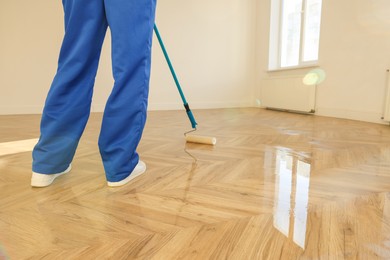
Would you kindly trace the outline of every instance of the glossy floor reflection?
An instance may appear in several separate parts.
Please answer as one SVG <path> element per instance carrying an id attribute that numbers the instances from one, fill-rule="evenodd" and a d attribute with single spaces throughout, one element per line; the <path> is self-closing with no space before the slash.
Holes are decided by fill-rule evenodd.
<path id="1" fill-rule="evenodd" d="M 34 139 L 21 140 L 8 142 L 4 142 L 0 143 L 0 156 L 2 156 L 19 153 L 32 151 L 34 146 L 38 143 L 38 138 L 34 138 Z"/>
<path id="2" fill-rule="evenodd" d="M 275 160 L 276 166 L 275 171 L 276 177 L 275 186 L 274 219 L 274 227 L 288 237 L 292 238 L 295 243 L 303 249 L 305 248 L 306 234 L 307 215 L 309 195 L 310 173 L 311 168 L 310 163 L 306 162 L 302 159 L 286 151 L 281 150 L 277 150 Z"/>
<path id="3" fill-rule="evenodd" d="M 185 144 L 183 134 L 189 125 L 184 111 L 162 111 L 149 113 L 147 125 L 139 149 L 142 160 L 146 162 L 148 170 L 143 176 L 128 185 L 115 189 L 107 187 L 97 145 L 101 114 L 92 114 L 73 163 L 73 170 L 69 175 L 58 178 L 52 186 L 42 189 L 34 189 L 29 186 L 31 174 L 31 148 L 18 150 L 23 142 L 38 137 L 39 116 L 24 116 L 0 117 L 0 143 L 19 143 L 0 155 L 0 260 L 3 255 L 12 259 L 203 259 L 390 259 L 390 126 L 315 116 L 299 115 L 259 109 L 217 109 L 195 111 L 199 127 L 199 134 L 216 136 L 219 142 L 216 146 Z"/>

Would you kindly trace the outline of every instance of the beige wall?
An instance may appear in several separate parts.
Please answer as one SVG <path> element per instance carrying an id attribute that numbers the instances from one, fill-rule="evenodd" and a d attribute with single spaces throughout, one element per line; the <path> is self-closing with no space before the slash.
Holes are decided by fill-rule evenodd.
<path id="1" fill-rule="evenodd" d="M 382 116 L 386 86 L 386 69 L 390 68 L 390 9 L 390 2 L 386 0 L 371 1 L 367 0 L 323 0 L 323 10 L 320 46 L 320 56 L 319 61 L 320 67 L 326 71 L 327 79 L 318 87 L 317 108 L 316 114 L 320 115 L 382 123 L 381 116 Z M 256 96 L 261 100 L 260 92 L 261 84 L 261 79 L 274 76 L 297 75 L 303 75 L 311 69 L 303 69 L 275 72 L 266 72 L 268 60 L 268 44 L 270 0 L 258 0 L 257 10 L 259 26 L 257 32 L 258 42 L 257 91 Z"/>
<path id="2" fill-rule="evenodd" d="M 299 75 L 306 73 L 309 69 L 305 69 L 268 73 L 267 68 L 270 0 L 208 0 L 190 1 L 167 0 L 158 2 L 157 22 L 188 100 L 193 108 L 201 108 L 247 106 L 255 105 L 254 99 L 260 99 L 261 79 L 274 76 Z M 361 120 L 381 123 L 386 85 L 386 71 L 390 66 L 390 23 L 389 18 L 390 2 L 386 0 L 324 0 L 321 41 L 320 46 L 320 67 L 327 72 L 327 79 L 318 87 L 317 114 L 322 115 Z M 49 86 L 56 69 L 57 56 L 63 32 L 61 1 L 43 0 L 38 1 L 0 0 L 0 114 L 33 113 L 40 113 Z M 174 109 L 182 107 L 181 101 L 155 38 L 154 44 L 150 99 L 150 109 Z M 96 83 L 93 106 L 94 111 L 101 111 L 112 86 L 109 38 L 109 34 L 104 47 Z"/>
<path id="3" fill-rule="evenodd" d="M 206 0 L 192 1 L 166 0 L 158 2 L 157 15 L 157 23 L 187 98 L 193 108 L 250 106 L 254 103 L 255 41 L 255 0 Z M 0 114 L 40 113 L 49 87 L 56 70 L 56 63 L 63 33 L 63 18 L 61 1 L 45 0 L 35 1 L 13 0 L 0 0 Z M 154 39 L 152 72 L 149 109 L 171 109 L 182 108 L 182 103 L 156 39 Z M 93 111 L 102 111 L 113 83 L 111 75 L 109 32 L 108 32 L 102 55 L 94 92 Z"/>

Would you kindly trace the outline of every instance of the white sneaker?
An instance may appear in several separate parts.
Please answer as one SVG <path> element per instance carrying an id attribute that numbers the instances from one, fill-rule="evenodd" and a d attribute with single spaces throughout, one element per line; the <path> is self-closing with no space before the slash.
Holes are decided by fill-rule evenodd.
<path id="1" fill-rule="evenodd" d="M 69 165 L 69 166 L 65 171 L 55 174 L 44 174 L 33 172 L 32 171 L 31 186 L 34 187 L 44 187 L 48 186 L 58 177 L 64 174 L 69 172 L 71 169 L 71 165 Z"/>
<path id="2" fill-rule="evenodd" d="M 116 187 L 121 186 L 126 184 L 135 178 L 139 176 L 145 172 L 146 170 L 146 165 L 143 161 L 139 161 L 135 168 L 134 169 L 128 177 L 120 181 L 116 182 L 107 182 L 108 186 L 112 187 Z"/>

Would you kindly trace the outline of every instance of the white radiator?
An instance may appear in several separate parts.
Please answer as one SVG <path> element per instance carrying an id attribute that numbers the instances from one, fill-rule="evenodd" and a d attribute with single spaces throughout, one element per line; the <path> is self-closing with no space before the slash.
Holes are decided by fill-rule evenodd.
<path id="1" fill-rule="evenodd" d="M 291 76 L 289 77 L 278 77 L 263 79 L 261 80 L 260 91 L 260 98 L 261 106 L 272 109 L 282 110 L 292 112 L 315 113 L 316 91 L 316 86 L 308 86 L 302 83 L 303 76 Z"/>
<path id="2" fill-rule="evenodd" d="M 386 93 L 385 95 L 384 110 L 382 119 L 386 121 L 390 121 L 390 85 L 389 70 L 387 70 L 387 79 L 386 77 L 387 85 Z"/>

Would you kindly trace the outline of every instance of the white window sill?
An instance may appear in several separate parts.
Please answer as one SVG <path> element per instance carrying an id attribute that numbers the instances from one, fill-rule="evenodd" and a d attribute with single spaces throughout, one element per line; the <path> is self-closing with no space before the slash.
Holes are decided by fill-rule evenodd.
<path id="1" fill-rule="evenodd" d="M 302 65 L 287 67 L 279 68 L 269 69 L 265 72 L 274 72 L 290 70 L 296 70 L 301 69 L 314 68 L 319 67 L 319 64 L 315 63 L 317 64 L 312 64 Z"/>

